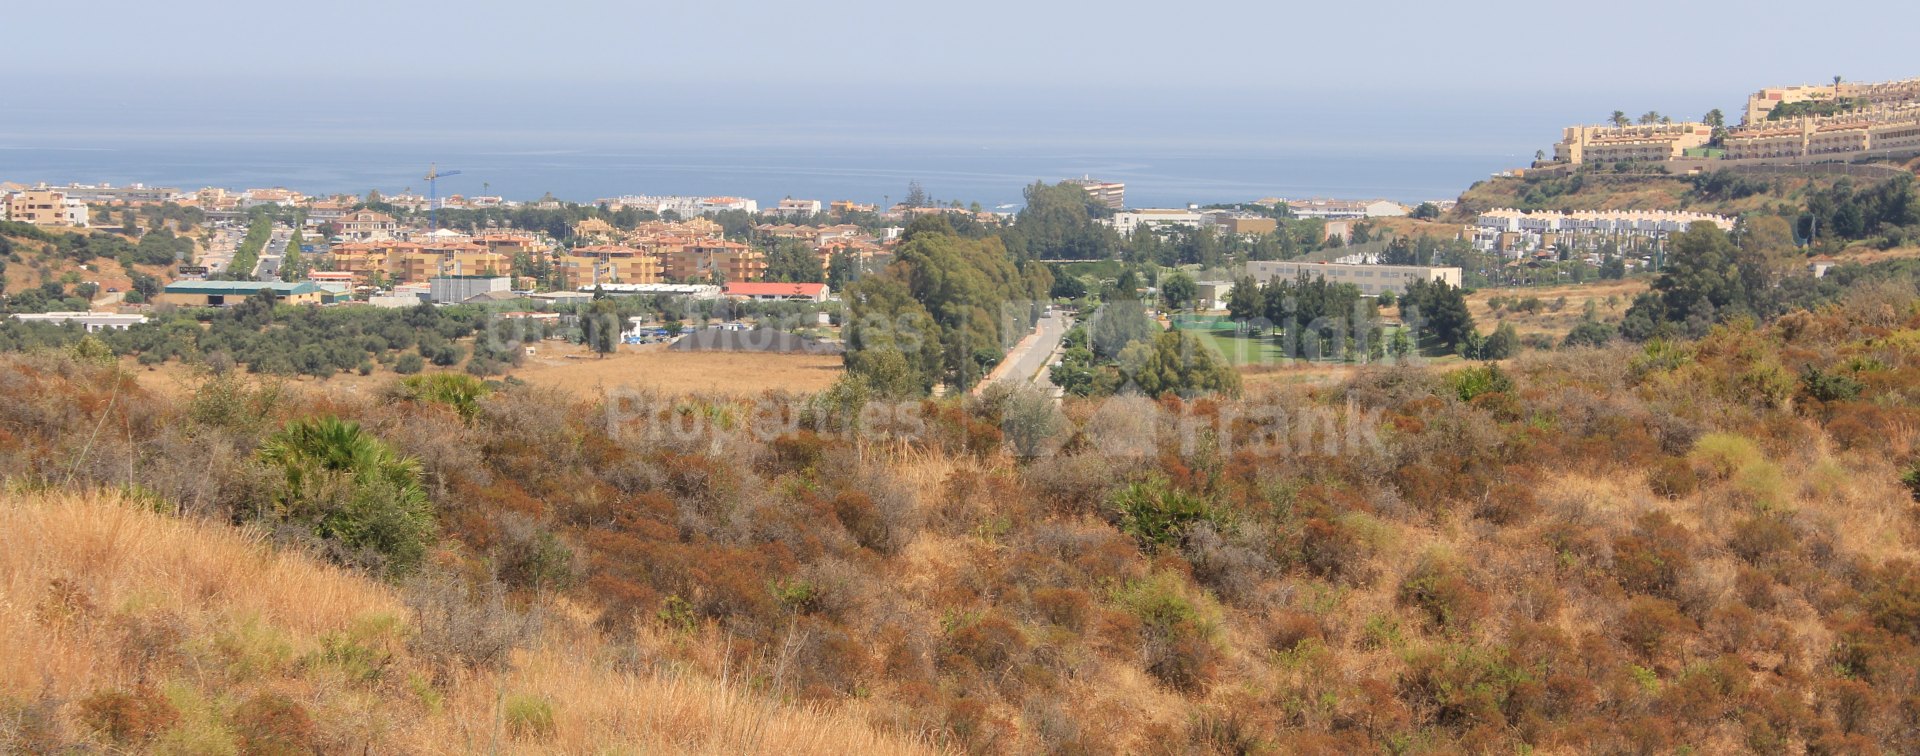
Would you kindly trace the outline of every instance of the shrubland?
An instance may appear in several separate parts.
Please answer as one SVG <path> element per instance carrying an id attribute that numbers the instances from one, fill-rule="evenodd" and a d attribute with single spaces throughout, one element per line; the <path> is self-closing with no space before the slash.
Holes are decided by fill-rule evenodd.
<path id="1" fill-rule="evenodd" d="M 412 380 L 378 396 L 305 395 L 266 376 L 215 373 L 186 401 L 150 396 L 88 348 L 0 356 L 0 473 L 9 481 L 8 532 L 67 532 L 77 523 L 21 524 L 22 514 L 79 505 L 220 546 L 207 559 L 290 561 L 345 587 L 242 591 L 212 580 L 273 580 L 273 570 L 115 569 L 117 550 L 44 536 L 0 558 L 6 566 L 4 616 L 33 644 L 70 642 L 43 623 L 71 622 L 111 665 L 58 666 L 63 653 L 15 652 L 0 671 L 0 733 L 54 745 L 292 738 L 322 746 L 407 751 L 422 742 L 574 751 L 663 742 L 690 749 L 778 751 L 791 726 L 814 734 L 815 750 L 901 744 L 970 752 L 1909 752 L 1920 748 L 1920 584 L 1910 576 L 1920 548 L 1913 481 L 1920 480 L 1920 311 L 1910 277 L 1854 284 L 1762 324 L 1730 314 L 1700 331 L 1550 351 L 1456 369 L 1366 365 L 1336 385 L 1272 387 L 1235 397 L 1120 396 L 1055 403 L 995 386 L 967 398 L 901 399 L 853 378 L 818 396 L 771 394 L 753 399 L 617 391 L 590 403 L 515 384 Z M 646 740 L 702 730 L 698 719 L 660 721 L 665 679 L 729 703 L 714 734 L 714 741 Z M 825 739 L 823 721 L 865 746 Z"/>

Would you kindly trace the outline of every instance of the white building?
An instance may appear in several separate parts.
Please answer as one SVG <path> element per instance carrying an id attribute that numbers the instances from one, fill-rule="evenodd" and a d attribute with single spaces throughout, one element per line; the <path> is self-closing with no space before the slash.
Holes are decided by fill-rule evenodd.
<path id="1" fill-rule="evenodd" d="M 1300 218 L 1351 219 L 1382 217 L 1400 217 L 1408 215 L 1408 208 L 1399 203 L 1383 199 L 1361 200 L 1347 200 L 1315 198 L 1303 200 L 1287 200 L 1286 204 L 1294 216 Z"/>
<path id="2" fill-rule="evenodd" d="M 1138 227 L 1144 225 L 1152 229 L 1175 226 L 1198 228 L 1207 220 L 1202 213 L 1188 209 L 1142 209 L 1115 213 L 1112 218 L 1101 221 L 1111 227 L 1123 237 L 1130 238 Z"/>
<path id="3" fill-rule="evenodd" d="M 599 199 L 595 202 L 615 210 L 627 208 L 653 212 L 662 215 L 671 212 L 682 218 L 689 218 L 726 211 L 759 212 L 758 204 L 755 200 L 733 197 L 707 197 L 624 195 L 620 197 Z"/>
<path id="4" fill-rule="evenodd" d="M 1658 241 L 1675 232 L 1684 231 L 1697 222 L 1709 222 L 1724 231 L 1732 231 L 1737 220 L 1731 217 L 1689 212 L 1663 211 L 1581 211 L 1569 213 L 1539 212 L 1530 213 L 1510 208 L 1488 210 L 1477 217 L 1473 230 L 1475 247 L 1483 251 L 1499 251 L 1513 258 L 1544 248 L 1563 246 L 1576 250 L 1592 250 L 1607 242 L 1626 247 L 1638 241 Z"/>
<path id="5" fill-rule="evenodd" d="M 1300 261 L 1254 261 L 1246 264 L 1246 274 L 1261 284 L 1277 279 L 1292 280 L 1304 275 L 1310 278 L 1322 278 L 1332 283 L 1352 284 L 1358 287 L 1362 294 L 1373 295 L 1388 291 L 1403 294 L 1407 285 L 1415 280 L 1442 281 L 1456 287 L 1461 285 L 1461 269 L 1454 267 L 1320 263 Z"/>
<path id="6" fill-rule="evenodd" d="M 11 318 L 24 322 L 41 322 L 57 324 L 80 323 L 89 334 L 103 330 L 126 330 L 135 325 L 147 323 L 146 315 L 99 312 L 48 312 L 15 314 Z"/>
<path id="7" fill-rule="evenodd" d="M 819 200 L 799 200 L 788 198 L 780 201 L 776 207 L 769 210 L 769 214 L 781 217 L 811 216 L 821 213 L 823 205 Z"/>

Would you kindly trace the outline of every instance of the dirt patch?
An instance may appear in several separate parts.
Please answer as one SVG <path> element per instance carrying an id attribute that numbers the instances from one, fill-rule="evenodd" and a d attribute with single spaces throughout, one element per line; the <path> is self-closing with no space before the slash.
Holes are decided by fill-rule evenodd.
<path id="1" fill-rule="evenodd" d="M 553 387 L 587 399 L 598 396 L 607 389 L 627 385 L 677 393 L 709 392 L 750 395 L 776 389 L 812 393 L 829 387 L 842 373 L 841 357 L 829 355 L 669 351 L 661 344 L 626 346 L 602 359 L 576 345 L 540 346 L 539 353 L 510 374 L 533 385 Z"/>

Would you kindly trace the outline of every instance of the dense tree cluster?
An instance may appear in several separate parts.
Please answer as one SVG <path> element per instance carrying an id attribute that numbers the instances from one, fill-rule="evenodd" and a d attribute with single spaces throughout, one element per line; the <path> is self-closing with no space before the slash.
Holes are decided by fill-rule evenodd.
<path id="1" fill-rule="evenodd" d="M 1016 262 L 997 237 L 969 238 L 959 235 L 942 219 L 921 219 L 909 231 L 885 272 L 854 283 L 844 295 L 849 307 L 845 328 L 846 364 L 851 373 L 865 377 L 893 391 L 928 391 L 937 383 L 964 390 L 985 376 L 1002 358 L 1007 347 L 1031 330 L 1052 288 L 1052 274 L 1038 261 Z"/>

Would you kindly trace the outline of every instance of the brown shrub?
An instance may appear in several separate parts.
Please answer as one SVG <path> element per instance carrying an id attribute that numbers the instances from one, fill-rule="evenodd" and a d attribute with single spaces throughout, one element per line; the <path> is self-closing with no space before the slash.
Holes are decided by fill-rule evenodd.
<path id="1" fill-rule="evenodd" d="M 1280 611 L 1271 616 L 1267 624 L 1267 636 L 1270 647 L 1281 652 L 1292 651 L 1302 643 L 1311 640 L 1325 640 L 1325 631 L 1320 619 L 1310 614 L 1288 611 Z"/>
<path id="2" fill-rule="evenodd" d="M 1760 564 L 1773 562 L 1775 556 L 1794 549 L 1797 539 L 1795 530 L 1786 520 L 1786 515 L 1762 514 L 1755 515 L 1735 524 L 1727 546 L 1748 563 Z"/>
<path id="3" fill-rule="evenodd" d="M 231 715 L 231 723 L 245 753 L 267 756 L 306 754 L 317 753 L 317 727 L 304 706 L 282 694 L 263 692 L 252 697 L 240 705 Z"/>
<path id="4" fill-rule="evenodd" d="M 1629 647 L 1646 657 L 1655 657 L 1674 636 L 1698 632 L 1697 624 L 1683 614 L 1672 601 L 1648 596 L 1636 596 L 1631 599 L 1621 622 L 1620 632 L 1622 641 Z"/>
<path id="5" fill-rule="evenodd" d="M 1040 588 L 1031 592 L 1031 600 L 1036 610 L 1048 621 L 1078 633 L 1086 629 L 1094 607 L 1093 599 L 1086 591 L 1075 588 Z"/>
<path id="6" fill-rule="evenodd" d="M 1667 456 L 1653 463 L 1648 472 L 1647 484 L 1655 494 L 1671 499 L 1685 498 L 1695 492 L 1699 486 L 1699 478 L 1692 466 L 1684 458 Z"/>
<path id="7" fill-rule="evenodd" d="M 1614 575 L 1627 590 L 1672 598 L 1683 577 L 1692 574 L 1692 564 L 1688 552 L 1692 539 L 1690 531 L 1674 522 L 1663 511 L 1651 511 L 1638 516 L 1634 531 L 1614 539 Z"/>
<path id="8" fill-rule="evenodd" d="M 861 491 L 843 491 L 831 501 L 832 510 L 839 522 L 860 546 L 878 551 L 886 549 L 889 543 L 887 525 L 871 498 Z"/>
<path id="9" fill-rule="evenodd" d="M 78 701 L 80 721 L 91 730 L 119 745 L 137 745 L 148 741 L 174 725 L 180 714 L 170 702 L 150 687 L 142 686 L 130 692 L 115 690 L 102 690 Z"/>
<path id="10" fill-rule="evenodd" d="M 946 648 L 949 658 L 957 657 L 975 668 L 985 671 L 1002 671 L 1013 665 L 1026 652 L 1028 645 L 1025 635 L 1015 623 L 992 610 L 977 615 L 957 618 L 946 634 Z"/>
<path id="11" fill-rule="evenodd" d="M 1313 517 L 1302 524 L 1299 550 L 1301 563 L 1314 575 L 1329 579 L 1350 579 L 1357 583 L 1367 575 L 1366 560 L 1368 555 L 1364 544 L 1343 524 Z"/>
<path id="12" fill-rule="evenodd" d="M 1450 630 L 1464 628 L 1486 613 L 1489 603 L 1486 594 L 1473 584 L 1463 568 L 1449 561 L 1429 556 L 1421 561 L 1402 583 L 1398 593 L 1399 603 L 1420 609 L 1430 622 L 1438 628 Z"/>

